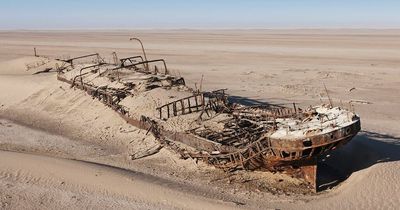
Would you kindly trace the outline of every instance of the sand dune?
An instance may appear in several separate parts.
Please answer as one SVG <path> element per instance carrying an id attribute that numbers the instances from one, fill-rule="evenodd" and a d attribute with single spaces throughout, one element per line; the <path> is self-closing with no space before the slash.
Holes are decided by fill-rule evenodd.
<path id="1" fill-rule="evenodd" d="M 234 208 L 235 204 L 221 201 L 215 201 L 190 194 L 174 187 L 174 185 L 160 179 L 146 177 L 135 172 L 85 162 L 59 159 L 41 156 L 26 154 L 1 151 L 0 154 L 1 158 L 0 165 L 1 169 L 0 176 L 1 184 L 7 188 L 2 188 L 1 193 L 8 195 L 1 203 L 3 208 L 13 204 L 12 208 L 24 208 L 27 206 L 34 208 L 46 207 L 47 208 L 68 208 L 71 204 L 78 208 L 87 208 L 87 207 L 99 209 L 120 208 L 173 209 L 177 208 L 192 209 L 219 209 Z M 26 189 L 22 194 L 14 193 L 22 191 Z"/>
<path id="2" fill-rule="evenodd" d="M 366 30 L 332 31 L 310 30 L 278 31 L 256 30 L 252 31 L 153 31 L 85 32 L 81 31 L 53 32 L 0 32 L 0 112 L 0 141 L 0 149 L 19 152 L 0 152 L 0 191 L 2 208 L 58 208 L 71 206 L 77 208 L 191 208 L 300 209 L 395 209 L 400 203 L 397 195 L 400 187 L 398 183 L 400 151 L 399 140 L 400 100 L 397 93 L 400 83 L 399 64 L 400 46 L 399 31 L 393 30 L 370 31 Z M 350 144 L 320 161 L 323 175 L 321 185 L 342 180 L 338 186 L 316 195 L 306 195 L 278 193 L 265 186 L 283 179 L 285 184 L 296 187 L 296 181 L 282 174 L 272 174 L 265 172 L 239 173 L 229 177 L 224 173 L 206 165 L 189 160 L 182 160 L 167 148 L 149 157 L 131 160 L 131 156 L 158 145 L 153 137 L 138 129 L 128 125 L 111 110 L 77 90 L 56 81 L 54 73 L 31 75 L 34 71 L 55 63 L 33 57 L 33 47 L 37 47 L 39 54 L 65 56 L 96 52 L 102 53 L 111 61 L 111 51 L 118 51 L 120 56 L 140 53 L 137 43 L 127 41 L 132 34 L 143 39 L 150 58 L 165 57 L 172 72 L 183 75 L 191 87 L 204 75 L 204 89 L 227 87 L 235 99 L 250 104 L 257 104 L 263 101 L 279 103 L 298 102 L 305 106 L 327 100 L 322 83 L 326 84 L 333 102 L 347 107 L 352 100 L 355 110 L 361 115 L 363 131 Z M 77 159 L 93 163 L 74 161 L 70 159 Z M 182 189 L 192 189 L 181 193 Z"/>

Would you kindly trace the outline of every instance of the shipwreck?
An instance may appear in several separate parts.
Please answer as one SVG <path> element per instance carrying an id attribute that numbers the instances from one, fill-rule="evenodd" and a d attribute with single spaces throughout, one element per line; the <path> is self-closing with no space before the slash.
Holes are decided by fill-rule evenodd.
<path id="1" fill-rule="evenodd" d="M 342 107 L 333 107 L 332 103 L 310 107 L 302 109 L 295 103 L 288 107 L 268 104 L 253 106 L 247 106 L 232 102 L 225 89 L 210 91 L 203 91 L 199 88 L 194 89 L 187 86 L 183 77 L 170 74 L 164 59 L 148 60 L 142 44 L 143 54 L 118 59 L 117 53 L 113 53 L 113 62 L 106 62 L 98 53 L 65 59 L 57 59 L 62 63 L 54 68 L 57 72 L 57 79 L 63 82 L 69 83 L 71 87 L 83 90 L 92 97 L 97 99 L 114 110 L 127 122 L 137 127 L 147 130 L 155 136 L 161 143 L 179 153 L 184 158 L 195 158 L 227 171 L 238 170 L 264 170 L 275 171 L 286 170 L 294 175 L 304 179 L 316 190 L 317 184 L 317 157 L 333 150 L 349 142 L 360 130 L 360 119 L 352 110 Z"/>

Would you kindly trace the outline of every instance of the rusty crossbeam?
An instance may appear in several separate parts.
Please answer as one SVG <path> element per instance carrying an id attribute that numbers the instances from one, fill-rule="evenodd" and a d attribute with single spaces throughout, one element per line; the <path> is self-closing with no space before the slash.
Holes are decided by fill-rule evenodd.
<path id="1" fill-rule="evenodd" d="M 96 64 L 84 67 L 80 69 L 80 73 L 81 75 L 83 70 L 93 68 L 102 66 L 108 63 L 104 63 L 102 62 L 97 64 Z"/>
<path id="2" fill-rule="evenodd" d="M 97 53 L 92 53 L 94 54 L 90 54 L 74 57 L 75 58 L 65 59 L 57 59 L 57 60 L 69 63 L 72 65 L 74 60 L 82 59 L 84 58 L 96 56 L 99 58 L 99 54 Z"/>
<path id="3" fill-rule="evenodd" d="M 148 65 L 149 63 L 162 62 L 164 66 L 164 71 L 165 69 L 164 74 L 167 75 L 169 73 L 166 63 L 164 59 L 157 59 L 155 60 L 151 60 L 139 62 L 124 66 L 124 68 L 136 67 L 136 66 L 144 64 Z M 148 72 L 149 72 L 148 68 L 147 71 Z"/>
<path id="4" fill-rule="evenodd" d="M 163 63 L 165 70 L 164 74 L 167 75 L 169 72 L 166 64 L 164 59 L 157 59 L 155 60 L 143 61 L 134 63 L 127 65 L 121 65 L 112 69 L 108 69 L 111 71 L 122 69 L 127 69 L 136 68 L 135 71 L 137 71 L 143 73 L 153 73 L 149 71 L 147 69 L 143 70 L 138 69 L 137 66 L 142 65 L 143 65 L 156 62 L 163 62 Z"/>
<path id="5" fill-rule="evenodd" d="M 126 66 L 125 62 L 129 61 L 131 64 L 138 63 L 133 59 L 140 58 L 141 61 L 139 62 L 144 62 L 143 57 L 141 56 L 130 56 L 132 57 L 121 58 L 120 61 L 121 64 L 120 64 L 122 67 Z M 143 67 L 145 68 L 145 66 L 143 63 Z"/>

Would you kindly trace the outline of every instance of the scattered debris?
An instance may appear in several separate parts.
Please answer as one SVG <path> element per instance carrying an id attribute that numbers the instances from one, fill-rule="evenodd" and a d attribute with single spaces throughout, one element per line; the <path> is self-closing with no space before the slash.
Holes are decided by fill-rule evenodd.
<path id="1" fill-rule="evenodd" d="M 132 161 L 133 160 L 138 159 L 150 156 L 159 152 L 163 147 L 162 145 L 157 145 L 149 149 L 144 151 L 140 151 L 134 154 L 130 155 Z"/>
<path id="2" fill-rule="evenodd" d="M 357 88 L 353 87 L 349 89 L 349 93 L 350 92 L 354 90 L 357 90 L 355 89 Z"/>
<path id="3" fill-rule="evenodd" d="M 348 102 L 350 103 L 354 103 L 367 104 L 372 104 L 372 102 L 366 101 L 364 100 L 352 99 Z"/>

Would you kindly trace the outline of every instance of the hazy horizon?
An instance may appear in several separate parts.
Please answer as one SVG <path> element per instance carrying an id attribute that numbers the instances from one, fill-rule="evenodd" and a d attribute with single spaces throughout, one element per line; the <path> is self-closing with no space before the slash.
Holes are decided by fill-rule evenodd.
<path id="1" fill-rule="evenodd" d="M 0 4 L 0 30 L 79 30 L 86 29 L 97 30 L 118 29 L 122 30 L 137 29 L 263 29 L 400 29 L 400 2 L 391 0 L 348 0 L 327 1 L 307 0 L 274 0 L 270 1 L 252 0 L 248 1 L 230 0 L 220 0 L 216 1 L 206 0 L 200 2 L 192 0 L 184 1 L 173 0 L 167 1 L 155 0 L 146 2 L 141 1 L 116 0 L 111 2 L 103 0 L 96 1 L 92 0 L 83 1 L 73 0 L 69 1 L 45 0 L 32 1 L 24 0 L 3 0 Z"/>

